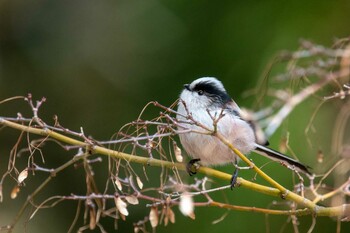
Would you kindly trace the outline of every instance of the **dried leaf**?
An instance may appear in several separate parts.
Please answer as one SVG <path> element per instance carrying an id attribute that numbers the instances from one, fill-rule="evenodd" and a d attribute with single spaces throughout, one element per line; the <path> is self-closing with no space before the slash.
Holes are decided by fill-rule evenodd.
<path id="1" fill-rule="evenodd" d="M 127 207 L 126 209 L 127 205 L 120 197 L 116 197 L 118 198 L 115 198 L 115 203 L 118 210 L 122 215 L 127 216 L 128 216 L 129 213 L 128 212 Z"/>
<path id="2" fill-rule="evenodd" d="M 175 157 L 178 162 L 183 162 L 183 158 L 181 150 L 176 144 L 174 148 Z"/>
<path id="3" fill-rule="evenodd" d="M 20 190 L 19 186 L 17 185 L 12 189 L 11 193 L 10 197 L 11 195 L 11 199 L 15 199 L 17 196 Z"/>
<path id="4" fill-rule="evenodd" d="M 169 219 L 167 215 L 165 214 L 163 222 L 164 222 L 164 226 L 167 226 L 168 224 Z M 164 210 L 163 208 L 162 215 L 164 211 Z"/>
<path id="5" fill-rule="evenodd" d="M 122 185 L 119 179 L 117 178 L 115 178 L 115 183 L 119 191 L 122 191 Z"/>
<path id="6" fill-rule="evenodd" d="M 17 179 L 19 184 L 23 182 L 28 176 L 28 168 L 25 169 L 21 172 L 20 173 Z"/>
<path id="7" fill-rule="evenodd" d="M 158 227 L 157 226 L 159 222 L 158 213 L 158 209 L 155 207 L 151 207 L 151 212 L 150 210 L 149 218 L 152 228 Z"/>
<path id="8" fill-rule="evenodd" d="M 138 176 L 136 177 L 137 183 L 139 188 L 142 189 L 143 188 L 143 184 L 140 178 Z"/>
<path id="9" fill-rule="evenodd" d="M 171 208 L 169 206 L 167 209 L 167 215 L 170 221 L 170 222 L 174 224 L 175 222 L 175 215 Z"/>
<path id="10" fill-rule="evenodd" d="M 128 203 L 134 205 L 140 204 L 139 203 L 138 198 L 135 196 L 126 196 L 125 198 Z"/>
<path id="11" fill-rule="evenodd" d="M 179 208 L 180 210 L 183 215 L 188 216 L 192 218 L 192 216 L 194 216 L 193 212 L 194 210 L 194 206 L 193 202 L 192 195 L 191 195 L 187 193 L 183 193 L 180 197 L 180 201 Z"/>
<path id="12" fill-rule="evenodd" d="M 169 221 L 172 223 L 175 223 L 175 215 L 174 213 L 170 207 L 167 207 L 165 210 L 164 225 L 165 226 L 167 226 Z"/>

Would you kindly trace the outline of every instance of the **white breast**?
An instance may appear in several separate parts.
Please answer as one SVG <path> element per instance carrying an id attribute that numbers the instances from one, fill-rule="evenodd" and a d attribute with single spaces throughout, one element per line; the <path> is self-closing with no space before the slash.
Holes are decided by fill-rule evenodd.
<path id="1" fill-rule="evenodd" d="M 201 164 L 206 166 L 211 165 L 216 165 L 230 163 L 234 162 L 236 158 L 235 154 L 215 136 L 201 134 L 199 133 L 191 132 L 179 135 L 181 143 L 188 155 L 194 158 L 198 158 L 201 160 Z M 242 120 L 231 112 L 227 111 L 224 117 L 220 119 L 217 125 L 217 130 L 239 150 L 245 154 L 255 149 L 255 138 L 253 130 L 248 123 Z M 213 121 L 207 111 L 202 109 L 193 111 L 189 110 L 194 120 L 213 130 Z M 203 132 L 204 133 L 208 132 L 191 122 L 181 115 L 188 115 L 183 105 L 180 102 L 178 109 L 179 114 L 177 116 L 177 120 L 188 123 L 180 124 L 185 128 Z M 211 110 L 210 113 L 212 116 L 220 114 L 221 109 L 216 110 Z"/>

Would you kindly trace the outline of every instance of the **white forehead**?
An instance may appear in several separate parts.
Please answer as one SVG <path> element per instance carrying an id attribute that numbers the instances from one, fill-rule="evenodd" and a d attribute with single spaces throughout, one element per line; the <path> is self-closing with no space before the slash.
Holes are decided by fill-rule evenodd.
<path id="1" fill-rule="evenodd" d="M 214 77 L 203 77 L 198 79 L 197 79 L 193 81 L 190 85 L 191 90 L 192 89 L 199 83 L 210 83 L 215 86 L 220 90 L 226 92 L 226 91 L 221 81 L 220 81 Z"/>

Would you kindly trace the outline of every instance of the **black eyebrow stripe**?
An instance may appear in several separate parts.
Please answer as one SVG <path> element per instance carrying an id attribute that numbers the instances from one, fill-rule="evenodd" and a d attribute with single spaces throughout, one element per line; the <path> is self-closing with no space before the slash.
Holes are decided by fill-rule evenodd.
<path id="1" fill-rule="evenodd" d="M 193 88 L 193 91 L 197 91 L 201 90 L 206 92 L 210 94 L 217 94 L 221 92 L 223 92 L 215 86 L 216 85 L 209 82 L 199 82 L 201 83 L 197 83 Z"/>
<path id="2" fill-rule="evenodd" d="M 231 97 L 224 91 L 219 88 L 214 84 L 211 82 L 199 82 L 193 87 L 193 91 L 197 91 L 201 90 L 205 92 L 208 96 L 213 97 L 219 97 L 222 102 L 225 103 L 231 101 Z"/>

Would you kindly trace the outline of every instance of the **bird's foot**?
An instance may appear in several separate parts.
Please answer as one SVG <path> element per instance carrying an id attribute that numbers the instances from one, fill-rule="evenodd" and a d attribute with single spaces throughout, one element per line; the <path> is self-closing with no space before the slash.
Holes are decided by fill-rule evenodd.
<path id="1" fill-rule="evenodd" d="M 231 186 L 231 190 L 233 190 L 233 188 L 237 186 L 237 182 L 238 172 L 239 169 L 236 167 L 233 174 L 231 178 L 230 184 Z"/>
<path id="2" fill-rule="evenodd" d="M 199 167 L 198 161 L 199 163 L 200 159 L 193 159 L 189 161 L 186 166 L 186 170 L 190 176 L 194 175 L 196 174 Z"/>

